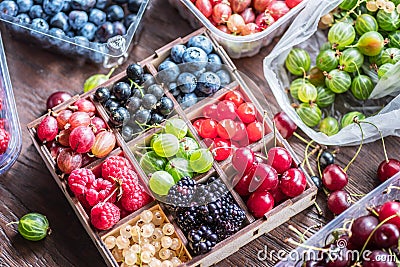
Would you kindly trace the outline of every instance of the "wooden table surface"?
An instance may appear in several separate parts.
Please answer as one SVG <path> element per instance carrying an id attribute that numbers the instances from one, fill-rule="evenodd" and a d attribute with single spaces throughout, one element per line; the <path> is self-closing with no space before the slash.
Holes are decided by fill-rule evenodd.
<path id="1" fill-rule="evenodd" d="M 0 266 L 106 266 L 102 258 L 54 181 L 41 158 L 32 144 L 25 126 L 45 112 L 46 99 L 53 91 L 64 90 L 74 94 L 82 92 L 83 84 L 87 77 L 96 73 L 106 73 L 107 70 L 91 65 L 78 64 L 75 60 L 63 57 L 14 40 L 3 31 L 3 38 L 23 135 L 23 148 L 18 160 L 8 173 L 0 177 L 0 252 Z M 289 237 L 297 238 L 288 228 L 289 224 L 296 226 L 301 232 L 310 226 L 320 224 L 324 225 L 334 217 L 326 208 L 326 197 L 320 193 L 317 200 L 324 212 L 323 217 L 317 214 L 315 207 L 311 207 L 280 227 L 252 242 L 228 258 L 221 261 L 217 266 L 272 266 L 277 257 L 260 261 L 257 257 L 258 251 L 268 249 L 289 251 L 292 247 L 284 241 Z M 121 67 L 120 72 L 130 62 L 138 61 L 152 54 L 155 50 L 178 37 L 187 35 L 194 30 L 165 0 L 152 0 L 144 19 L 145 27 L 138 44 L 132 51 L 127 62 Z M 351 193 L 366 194 L 379 184 L 376 177 L 377 166 L 383 159 L 383 153 L 380 141 L 364 146 L 358 158 L 349 170 L 350 182 L 346 189 Z M 29 212 L 39 212 L 47 216 L 53 230 L 51 235 L 41 242 L 30 242 L 23 239 L 17 232 L 14 226 L 5 225 Z M 233 61 L 238 69 L 251 77 L 266 91 L 273 113 L 280 110 L 270 90 L 266 84 L 262 70 L 262 60 L 272 50 L 271 46 L 261 50 L 257 56 Z M 340 148 L 336 161 L 344 167 L 356 151 L 356 147 Z M 386 138 L 387 151 L 390 156 L 399 158 L 399 138 Z M 290 142 L 301 159 L 305 146 L 293 137 Z"/>

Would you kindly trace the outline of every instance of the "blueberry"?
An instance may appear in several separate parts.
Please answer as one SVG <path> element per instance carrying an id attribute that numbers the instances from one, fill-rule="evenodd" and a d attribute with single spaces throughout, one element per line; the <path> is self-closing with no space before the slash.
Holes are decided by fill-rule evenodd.
<path id="1" fill-rule="evenodd" d="M 50 44 L 55 45 L 61 47 L 69 44 L 63 41 L 62 39 L 66 36 L 65 32 L 61 29 L 57 28 L 52 28 L 47 32 L 52 36 L 56 38 L 50 38 L 49 41 Z"/>
<path id="2" fill-rule="evenodd" d="M 190 73 L 184 72 L 185 73 L 181 73 L 178 77 L 176 83 L 179 89 L 182 93 L 191 93 L 196 89 L 197 81 L 196 76 Z"/>
<path id="3" fill-rule="evenodd" d="M 191 37 L 188 42 L 188 47 L 196 47 L 200 48 L 205 52 L 208 54 L 210 54 L 213 50 L 213 48 L 211 40 L 205 36 L 201 35 L 196 36 L 192 37 Z"/>
<path id="4" fill-rule="evenodd" d="M 29 17 L 30 15 L 31 19 L 40 18 L 44 18 L 45 16 L 43 9 L 41 5 L 33 5 L 30 10 L 29 13 Z M 5 0 L 4 2 L 0 3 L 0 5 L 5 2 L 6 2 Z"/>
<path id="5" fill-rule="evenodd" d="M 96 38 L 100 41 L 99 42 L 103 43 L 107 42 L 108 39 L 114 36 L 114 30 L 113 25 L 112 23 L 107 21 L 98 27 L 95 34 Z"/>
<path id="6" fill-rule="evenodd" d="M 221 70 L 222 61 L 219 55 L 212 53 L 208 55 L 208 62 L 207 67 L 206 67 L 208 71 L 217 72 L 220 68 Z"/>
<path id="7" fill-rule="evenodd" d="M 178 66 L 174 63 L 171 61 L 165 61 L 161 63 L 158 68 L 159 73 L 158 74 L 162 82 L 166 83 L 171 82 L 176 80 L 179 75 L 180 71 Z"/>
<path id="8" fill-rule="evenodd" d="M 113 22 L 113 30 L 115 35 L 119 35 L 121 36 L 126 34 L 126 29 L 122 22 L 116 21 L 117 22 Z"/>
<path id="9" fill-rule="evenodd" d="M 219 89 L 221 85 L 220 79 L 217 74 L 216 74 L 212 72 L 204 72 L 200 77 L 197 86 L 198 90 L 206 94 L 212 94 L 219 90 Z"/>
<path id="10" fill-rule="evenodd" d="M 110 120 L 113 125 L 117 127 L 124 125 L 126 125 L 130 119 L 130 114 L 126 108 L 122 107 L 118 107 L 117 109 L 111 112 L 110 116 Z"/>
<path id="11" fill-rule="evenodd" d="M 189 47 L 184 53 L 182 57 L 182 62 L 185 63 L 191 63 L 189 64 L 185 64 L 184 69 L 189 72 L 193 72 L 201 69 L 205 67 L 207 63 L 208 59 L 206 52 L 200 48 L 196 47 Z"/>
<path id="12" fill-rule="evenodd" d="M 104 9 L 106 6 L 108 2 L 108 0 L 97 0 L 95 6 L 96 8 L 100 9 Z"/>
<path id="13" fill-rule="evenodd" d="M 128 0 L 111 0 L 115 3 L 121 5 L 128 3 Z"/>
<path id="14" fill-rule="evenodd" d="M 151 84 L 153 85 L 149 86 L 147 91 L 148 93 L 154 95 L 158 101 L 159 100 L 160 100 L 163 95 L 164 95 L 164 91 L 162 87 L 160 85 L 156 84 Z"/>
<path id="15" fill-rule="evenodd" d="M 180 91 L 177 86 L 175 82 L 173 82 L 169 84 L 168 87 L 169 92 L 175 97 L 179 96 L 181 92 Z"/>
<path id="16" fill-rule="evenodd" d="M 133 13 L 137 13 L 139 10 L 143 2 L 143 0 L 128 0 L 128 10 Z"/>
<path id="17" fill-rule="evenodd" d="M 63 30 L 63 31 L 67 31 L 70 27 L 68 20 L 69 20 L 67 15 L 65 13 L 61 12 L 59 12 L 50 19 L 50 25 L 53 27 L 59 28 Z"/>
<path id="18" fill-rule="evenodd" d="M 98 26 L 106 22 L 106 14 L 102 11 L 96 8 L 95 8 L 90 11 L 89 18 L 88 20 Z"/>
<path id="19" fill-rule="evenodd" d="M 220 70 L 216 72 L 217 76 L 220 78 L 221 86 L 225 86 L 227 85 L 231 82 L 231 78 L 229 72 L 226 70 Z"/>
<path id="20" fill-rule="evenodd" d="M 185 47 L 187 46 L 183 45 L 179 44 L 172 47 L 171 52 L 171 57 L 174 62 L 180 64 L 178 63 L 182 63 L 182 57 L 187 48 Z"/>
<path id="21" fill-rule="evenodd" d="M 198 99 L 196 95 L 197 94 L 191 93 L 187 94 L 186 94 L 182 97 L 178 97 L 177 99 L 183 109 L 185 109 L 194 105 L 197 103 Z"/>
<path id="22" fill-rule="evenodd" d="M 36 5 L 37 4 L 42 4 L 43 2 L 43 0 L 34 0 L 34 4 Z"/>
<path id="23" fill-rule="evenodd" d="M 70 30 L 66 32 L 65 32 L 67 37 L 73 38 L 75 35 L 74 31 Z"/>
<path id="24" fill-rule="evenodd" d="M 21 13 L 28 12 L 33 5 L 33 0 L 16 0 L 16 2 L 18 6 L 18 12 Z"/>
<path id="25" fill-rule="evenodd" d="M 161 98 L 157 108 L 160 113 L 165 116 L 170 114 L 173 110 L 174 108 L 174 104 L 172 100 L 168 97 L 165 96 Z"/>
<path id="26" fill-rule="evenodd" d="M 117 5 L 112 5 L 108 7 L 106 11 L 107 17 L 108 20 L 112 22 L 117 21 L 119 21 L 123 19 L 124 17 L 124 12 L 121 6 Z"/>
<path id="27" fill-rule="evenodd" d="M 71 1 L 69 0 L 65 0 L 64 3 L 62 10 L 62 12 L 67 13 L 69 13 L 70 12 L 72 8 L 71 5 Z"/>
<path id="28" fill-rule="evenodd" d="M 124 23 L 123 21 L 125 27 L 127 28 L 137 20 L 137 15 L 135 14 L 130 14 L 126 16 L 125 15 L 124 21 Z"/>
<path id="29" fill-rule="evenodd" d="M 130 96 L 131 94 L 131 90 L 130 85 L 124 82 L 118 82 L 113 86 L 112 91 L 113 95 L 117 98 L 116 99 L 122 102 L 126 101 Z"/>
<path id="30" fill-rule="evenodd" d="M 151 112 L 149 110 L 145 109 L 139 109 L 135 114 L 135 121 L 139 124 L 146 124 L 150 121 L 151 117 Z"/>
<path id="31" fill-rule="evenodd" d="M 96 0 L 71 0 L 71 4 L 70 4 L 73 9 L 78 10 L 88 11 L 93 7 L 95 6 L 96 2 Z"/>
<path id="32" fill-rule="evenodd" d="M 75 36 L 74 39 L 74 43 L 78 45 L 75 48 L 77 53 L 81 55 L 85 55 L 83 54 L 87 53 L 87 49 L 89 46 L 89 41 L 86 37 L 82 36 Z"/>
<path id="33" fill-rule="evenodd" d="M 63 8 L 64 4 L 64 0 L 44 0 L 43 3 L 43 9 L 46 14 L 50 15 L 54 15 L 61 11 Z"/>
<path id="34" fill-rule="evenodd" d="M 88 21 L 88 16 L 86 12 L 82 11 L 78 11 L 74 10 L 75 11 L 71 11 L 69 15 L 69 23 L 72 29 L 77 30 L 83 27 Z"/>
<path id="35" fill-rule="evenodd" d="M 126 70 L 127 77 L 133 81 L 138 84 L 142 83 L 143 79 L 144 72 L 143 67 L 136 63 L 133 63 L 128 66 Z"/>
<path id="36" fill-rule="evenodd" d="M 8 15 L 14 17 L 18 14 L 18 9 L 19 9 L 17 4 L 13 1 L 9 0 L 6 0 L 0 3 L 0 13 L 3 14 Z"/>
<path id="37" fill-rule="evenodd" d="M 90 41 L 92 41 L 94 38 L 97 27 L 92 23 L 91 22 L 87 22 L 78 32 L 78 34 L 85 37 Z"/>
<path id="38" fill-rule="evenodd" d="M 136 112 L 140 107 L 142 102 L 142 99 L 141 99 L 137 97 L 130 97 L 127 103 L 127 105 L 126 105 L 128 110 L 132 113 Z"/>
<path id="39" fill-rule="evenodd" d="M 104 103 L 109 99 L 111 94 L 109 89 L 106 87 L 101 87 L 95 90 L 94 97 L 96 101 L 98 101 L 102 103 Z"/>
<path id="40" fill-rule="evenodd" d="M 202 69 L 194 71 L 194 72 L 191 73 L 197 77 L 195 78 L 199 78 L 201 75 L 202 74 L 207 71 L 206 68 L 202 68 Z"/>
<path id="41" fill-rule="evenodd" d="M 24 13 L 21 13 L 17 15 L 18 21 L 21 24 L 30 24 L 31 22 L 31 18 L 29 17 L 30 16 Z"/>

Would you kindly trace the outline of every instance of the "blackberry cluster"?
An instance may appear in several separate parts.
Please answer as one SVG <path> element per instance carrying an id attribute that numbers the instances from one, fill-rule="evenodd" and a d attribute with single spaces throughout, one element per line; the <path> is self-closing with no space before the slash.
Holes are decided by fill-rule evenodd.
<path id="1" fill-rule="evenodd" d="M 170 208 L 175 211 L 177 223 L 183 231 L 188 237 L 190 247 L 195 255 L 203 254 L 207 252 L 219 242 L 227 238 L 239 230 L 242 226 L 245 219 L 245 213 L 236 203 L 223 182 L 219 179 L 215 177 L 209 178 L 206 184 L 196 184 L 191 178 L 185 177 L 171 188 L 167 199 L 170 205 L 177 205 Z"/>

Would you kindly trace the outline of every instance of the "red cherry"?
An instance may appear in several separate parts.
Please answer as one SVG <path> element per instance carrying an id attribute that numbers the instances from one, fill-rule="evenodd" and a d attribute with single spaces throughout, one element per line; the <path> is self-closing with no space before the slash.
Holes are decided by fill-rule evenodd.
<path id="1" fill-rule="evenodd" d="M 242 147 L 242 148 L 237 149 L 233 155 L 232 160 L 232 164 L 236 171 L 241 175 L 245 174 L 249 172 L 254 162 L 255 158 L 254 153 L 250 148 L 246 147 Z"/>
<path id="2" fill-rule="evenodd" d="M 268 191 L 276 189 L 278 185 L 279 180 L 278 179 L 278 175 L 275 169 L 273 168 L 269 165 L 262 163 L 261 163 L 257 165 L 257 166 L 250 184 L 249 189 L 250 192 L 256 191 Z"/>
<path id="3" fill-rule="evenodd" d="M 381 207 L 379 213 L 379 220 L 382 221 L 396 214 L 397 214 L 397 217 L 395 217 L 389 220 L 388 223 L 390 223 L 395 224 L 399 229 L 400 227 L 400 202 L 391 201 L 384 203 Z"/>
<path id="4" fill-rule="evenodd" d="M 219 137 L 226 139 L 232 139 L 233 137 L 236 133 L 236 126 L 234 121 L 230 119 L 225 119 L 218 123 L 217 130 Z"/>
<path id="5" fill-rule="evenodd" d="M 288 13 L 290 10 L 290 8 L 288 7 L 284 1 L 273 1 L 267 8 L 269 12 L 275 20 L 277 20 Z"/>
<path id="6" fill-rule="evenodd" d="M 399 228 L 395 225 L 390 223 L 386 223 L 382 225 L 377 229 L 376 230 L 373 235 L 373 239 L 374 243 L 378 245 L 382 248 L 389 248 L 393 246 L 397 245 L 398 241 L 399 241 L 400 233 Z"/>
<path id="7" fill-rule="evenodd" d="M 237 183 L 234 188 L 235 190 L 240 196 L 245 197 L 250 195 L 249 188 L 250 183 L 252 180 L 253 175 L 254 177 L 254 173 L 258 164 L 254 164 L 247 173 L 242 176 L 242 174 L 237 174 L 237 177 L 241 177 Z"/>
<path id="8" fill-rule="evenodd" d="M 210 104 L 212 105 L 208 105 L 203 108 L 203 112 L 202 112 L 204 117 L 209 118 L 216 120 L 218 120 L 218 113 L 217 104 Z"/>
<path id="9" fill-rule="evenodd" d="M 214 159 L 218 161 L 222 161 L 228 158 L 231 154 L 232 150 L 230 141 L 225 139 L 219 138 L 215 138 L 214 140 L 213 151 Z"/>
<path id="10" fill-rule="evenodd" d="M 47 100 L 46 104 L 46 108 L 49 109 L 51 109 L 56 106 L 72 98 L 71 94 L 61 91 L 60 92 L 56 92 L 50 95 Z"/>
<path id="11" fill-rule="evenodd" d="M 200 131 L 200 126 L 204 120 L 205 119 L 197 119 L 197 120 L 193 122 L 193 125 L 197 132 L 199 133 Z"/>
<path id="12" fill-rule="evenodd" d="M 282 174 L 280 186 L 281 189 L 284 194 L 290 197 L 295 197 L 303 193 L 306 187 L 306 179 L 304 173 L 299 169 L 295 168 L 291 168 Z"/>
<path id="13" fill-rule="evenodd" d="M 288 199 L 288 195 L 287 197 L 282 191 L 280 187 L 279 186 L 274 190 L 270 191 L 270 192 L 272 195 L 274 199 L 275 204 L 276 203 L 280 203 L 287 199 Z"/>
<path id="14" fill-rule="evenodd" d="M 235 141 L 240 141 L 246 138 L 247 134 L 246 127 L 244 123 L 237 121 L 239 122 L 235 122 L 235 133 L 233 137 L 231 139 Z"/>
<path id="15" fill-rule="evenodd" d="M 247 206 L 252 213 L 255 218 L 261 218 L 269 211 L 274 207 L 274 199 L 271 193 L 267 191 L 257 191 L 253 193 L 252 193 L 247 202 Z"/>
<path id="16" fill-rule="evenodd" d="M 296 130 L 297 129 L 297 125 L 292 121 L 286 113 L 282 111 L 282 112 L 277 113 L 274 117 L 274 120 L 276 128 L 282 136 L 283 138 L 287 139 L 291 137 Z"/>
<path id="17" fill-rule="evenodd" d="M 267 163 L 273 167 L 277 172 L 279 174 L 281 174 L 288 170 L 291 166 L 292 162 L 292 158 L 290 154 L 285 148 L 279 147 L 272 147 L 268 152 L 268 158 Z"/>
<path id="18" fill-rule="evenodd" d="M 210 138 L 206 138 L 202 140 L 204 143 L 206 147 L 211 148 L 214 146 L 214 139 Z"/>
<path id="19" fill-rule="evenodd" d="M 235 91 L 231 91 L 226 94 L 224 99 L 227 100 L 231 101 L 238 107 L 244 102 L 244 98 L 242 94 L 238 91 L 234 90 Z"/>
<path id="20" fill-rule="evenodd" d="M 322 179 L 324 185 L 328 190 L 333 191 L 341 190 L 347 185 L 348 181 L 348 177 L 347 175 L 341 167 L 335 164 L 330 164 L 325 168 L 323 172 Z"/>
<path id="21" fill-rule="evenodd" d="M 249 141 L 252 143 L 260 140 L 263 136 L 263 127 L 261 123 L 257 121 L 256 121 L 247 125 L 246 129 Z"/>
<path id="22" fill-rule="evenodd" d="M 237 114 L 241 120 L 242 122 L 247 124 L 255 121 L 256 119 L 256 110 L 255 106 L 251 103 L 244 103 L 240 105 L 237 110 Z"/>
<path id="23" fill-rule="evenodd" d="M 205 119 L 201 124 L 199 130 L 199 135 L 203 138 L 213 138 L 217 137 L 218 133 L 217 132 L 217 127 L 218 123 L 215 120 L 211 119 Z"/>
<path id="24" fill-rule="evenodd" d="M 218 118 L 221 120 L 226 119 L 230 119 L 234 120 L 237 116 L 236 111 L 237 109 L 235 104 L 234 103 L 234 102 L 228 100 L 224 100 L 220 102 L 219 102 L 217 107 L 218 113 Z"/>
<path id="25" fill-rule="evenodd" d="M 350 194 L 343 190 L 339 190 L 330 194 L 327 201 L 328 207 L 328 208 L 333 214 L 338 215 L 342 213 L 344 211 L 351 206 L 351 198 Z"/>
<path id="26" fill-rule="evenodd" d="M 293 8 L 302 2 L 304 0 L 285 0 L 286 5 L 290 8 Z"/>
<path id="27" fill-rule="evenodd" d="M 378 168 L 377 175 L 380 181 L 383 182 L 390 178 L 397 173 L 400 172 L 400 161 L 399 161 L 395 159 L 389 159 L 388 161 L 384 160 L 383 163 L 382 161 Z"/>

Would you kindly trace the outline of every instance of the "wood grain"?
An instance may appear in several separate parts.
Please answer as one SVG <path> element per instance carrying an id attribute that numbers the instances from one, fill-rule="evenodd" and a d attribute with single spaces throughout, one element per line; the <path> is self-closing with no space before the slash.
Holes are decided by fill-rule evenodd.
<path id="1" fill-rule="evenodd" d="M 25 125 L 37 118 L 45 112 L 45 103 L 48 96 L 55 91 L 64 90 L 74 94 L 81 93 L 85 79 L 89 76 L 99 72 L 107 74 L 107 70 L 97 66 L 79 63 L 75 60 L 41 50 L 34 46 L 15 40 L 4 31 L 3 38 L 23 135 L 23 145 L 21 155 L 11 170 L 0 178 L 0 194 L 1 198 L 0 211 L 0 266 L 105 266 L 104 262 L 54 181 L 31 142 Z M 220 262 L 217 266 L 272 266 L 277 257 L 258 260 L 256 255 L 267 246 L 269 250 L 288 250 L 292 249 L 284 240 L 289 237 L 297 238 L 287 227 L 290 223 L 302 231 L 316 224 L 325 224 L 334 217 L 326 209 L 326 197 L 320 193 L 317 201 L 325 213 L 320 217 L 313 206 L 287 223 L 252 242 L 228 258 Z M 193 30 L 165 0 L 152 0 L 144 20 L 144 29 L 138 44 L 133 48 L 127 62 L 119 70 L 123 70 L 129 62 L 141 60 L 153 54 L 155 50 L 178 37 L 187 35 Z M 358 158 L 349 170 L 350 182 L 346 190 L 356 194 L 365 194 L 372 190 L 378 183 L 375 175 L 378 164 L 384 159 L 380 141 L 364 146 Z M 51 236 L 40 242 L 28 242 L 18 235 L 15 227 L 5 225 L 31 211 L 43 213 L 48 217 L 53 231 Z M 264 90 L 272 113 L 280 109 L 267 85 L 262 72 L 262 60 L 273 48 L 270 46 L 263 49 L 257 56 L 233 61 L 238 69 L 249 76 Z M 345 166 L 356 151 L 355 147 L 341 148 L 336 160 L 341 166 Z M 389 156 L 399 158 L 399 138 L 386 138 L 386 145 Z M 300 158 L 303 158 L 304 145 L 294 138 L 290 142 Z"/>

